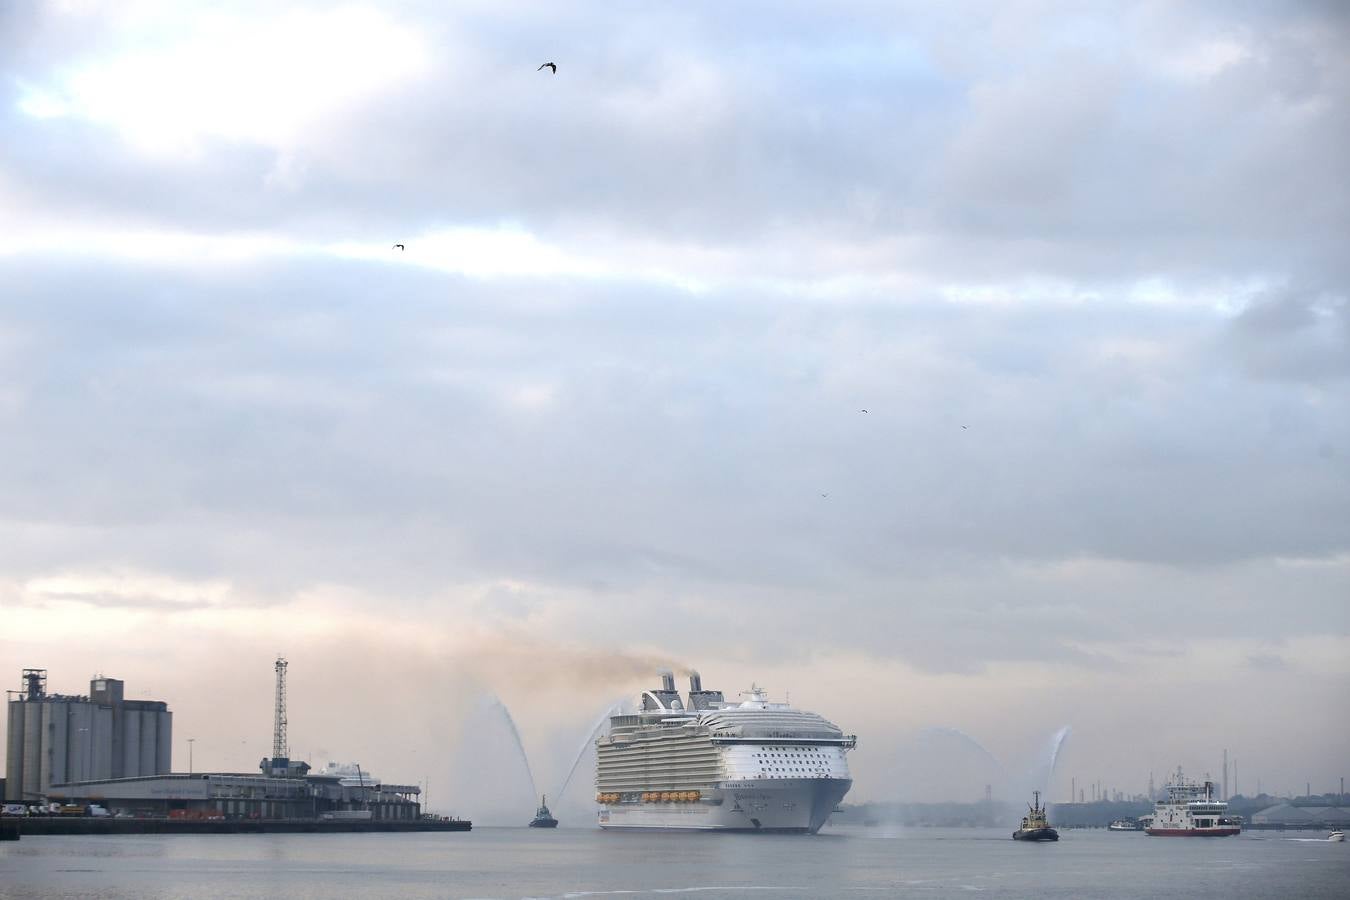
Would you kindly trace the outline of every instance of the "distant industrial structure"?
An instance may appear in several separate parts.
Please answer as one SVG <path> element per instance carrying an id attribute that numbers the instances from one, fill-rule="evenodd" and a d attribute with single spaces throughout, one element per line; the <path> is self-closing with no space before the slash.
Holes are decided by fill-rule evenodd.
<path id="1" fill-rule="evenodd" d="M 53 785 L 79 781 L 132 778 L 165 774 L 171 772 L 172 714 L 164 701 L 124 699 L 124 681 L 99 675 L 92 678 L 88 695 L 48 694 L 46 669 L 24 669 L 21 690 L 8 692 L 5 802 L 35 802 L 47 797 Z"/>
<path id="2" fill-rule="evenodd" d="M 272 756 L 261 761 L 260 768 L 264 775 L 281 778 L 288 777 L 303 777 L 310 769 L 308 763 L 291 760 L 287 733 L 286 682 L 288 663 L 286 659 L 279 656 L 274 664 L 275 676 L 274 726 L 272 748 Z"/>
<path id="3" fill-rule="evenodd" d="M 1339 806 L 1329 802 L 1306 801 L 1302 802 L 1287 802 L 1267 807 L 1251 816 L 1251 826 L 1283 829 L 1315 829 L 1344 828 L 1350 825 L 1350 806 Z"/>

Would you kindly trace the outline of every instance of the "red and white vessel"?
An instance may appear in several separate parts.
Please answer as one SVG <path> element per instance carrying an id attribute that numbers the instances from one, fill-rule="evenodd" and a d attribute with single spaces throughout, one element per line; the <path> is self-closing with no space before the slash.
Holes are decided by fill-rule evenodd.
<path id="1" fill-rule="evenodd" d="M 1228 803 L 1215 798 L 1214 783 L 1210 781 L 1200 783 L 1188 782 L 1178 767 L 1175 781 L 1165 787 L 1166 797 L 1157 801 L 1145 829 L 1147 834 L 1155 836 L 1183 836 L 1218 837 L 1238 835 L 1241 831 L 1240 820 L 1228 815 Z"/>

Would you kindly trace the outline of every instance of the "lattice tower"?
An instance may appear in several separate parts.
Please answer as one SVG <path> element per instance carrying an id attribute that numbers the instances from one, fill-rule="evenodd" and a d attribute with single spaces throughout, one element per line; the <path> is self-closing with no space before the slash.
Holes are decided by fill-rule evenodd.
<path id="1" fill-rule="evenodd" d="M 286 699 L 286 676 L 288 663 L 285 659 L 279 656 L 275 662 L 276 682 L 273 747 L 272 754 L 273 760 L 288 758 Z"/>

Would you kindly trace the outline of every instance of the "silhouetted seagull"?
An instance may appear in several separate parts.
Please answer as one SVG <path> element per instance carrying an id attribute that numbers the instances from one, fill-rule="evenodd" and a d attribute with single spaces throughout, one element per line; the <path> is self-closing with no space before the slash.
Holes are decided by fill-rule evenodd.
<path id="1" fill-rule="evenodd" d="M 405 244 L 399 243 L 394 244 L 392 249 L 397 249 L 401 251 L 405 250 Z"/>
<path id="2" fill-rule="evenodd" d="M 860 412 L 861 413 L 865 414 L 869 412 L 868 411 L 867 409 L 861 409 Z"/>
<path id="3" fill-rule="evenodd" d="M 551 69 L 552 74 L 556 75 L 557 67 L 555 63 L 551 62 L 546 62 L 538 67 L 537 71 L 540 71 L 547 67 Z"/>

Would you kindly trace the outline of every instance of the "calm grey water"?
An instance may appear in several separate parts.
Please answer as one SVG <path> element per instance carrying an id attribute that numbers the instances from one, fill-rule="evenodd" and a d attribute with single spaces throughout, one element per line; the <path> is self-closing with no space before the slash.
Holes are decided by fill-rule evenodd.
<path id="1" fill-rule="evenodd" d="M 979 892 L 1014 898 L 1198 898 L 1350 898 L 1350 845 L 1307 840 L 1315 835 L 1263 832 L 1222 839 L 1169 839 L 1096 831 L 1069 831 L 1053 846 L 1010 841 L 1007 832 L 972 829 L 917 829 L 892 832 L 838 827 L 815 837 L 798 836 L 604 833 L 587 829 L 540 830 L 479 828 L 470 833 L 435 834 L 34 837 L 0 845 L 0 897 L 7 898 L 346 898 L 546 898 L 619 897 L 764 898 L 966 897 Z"/>

